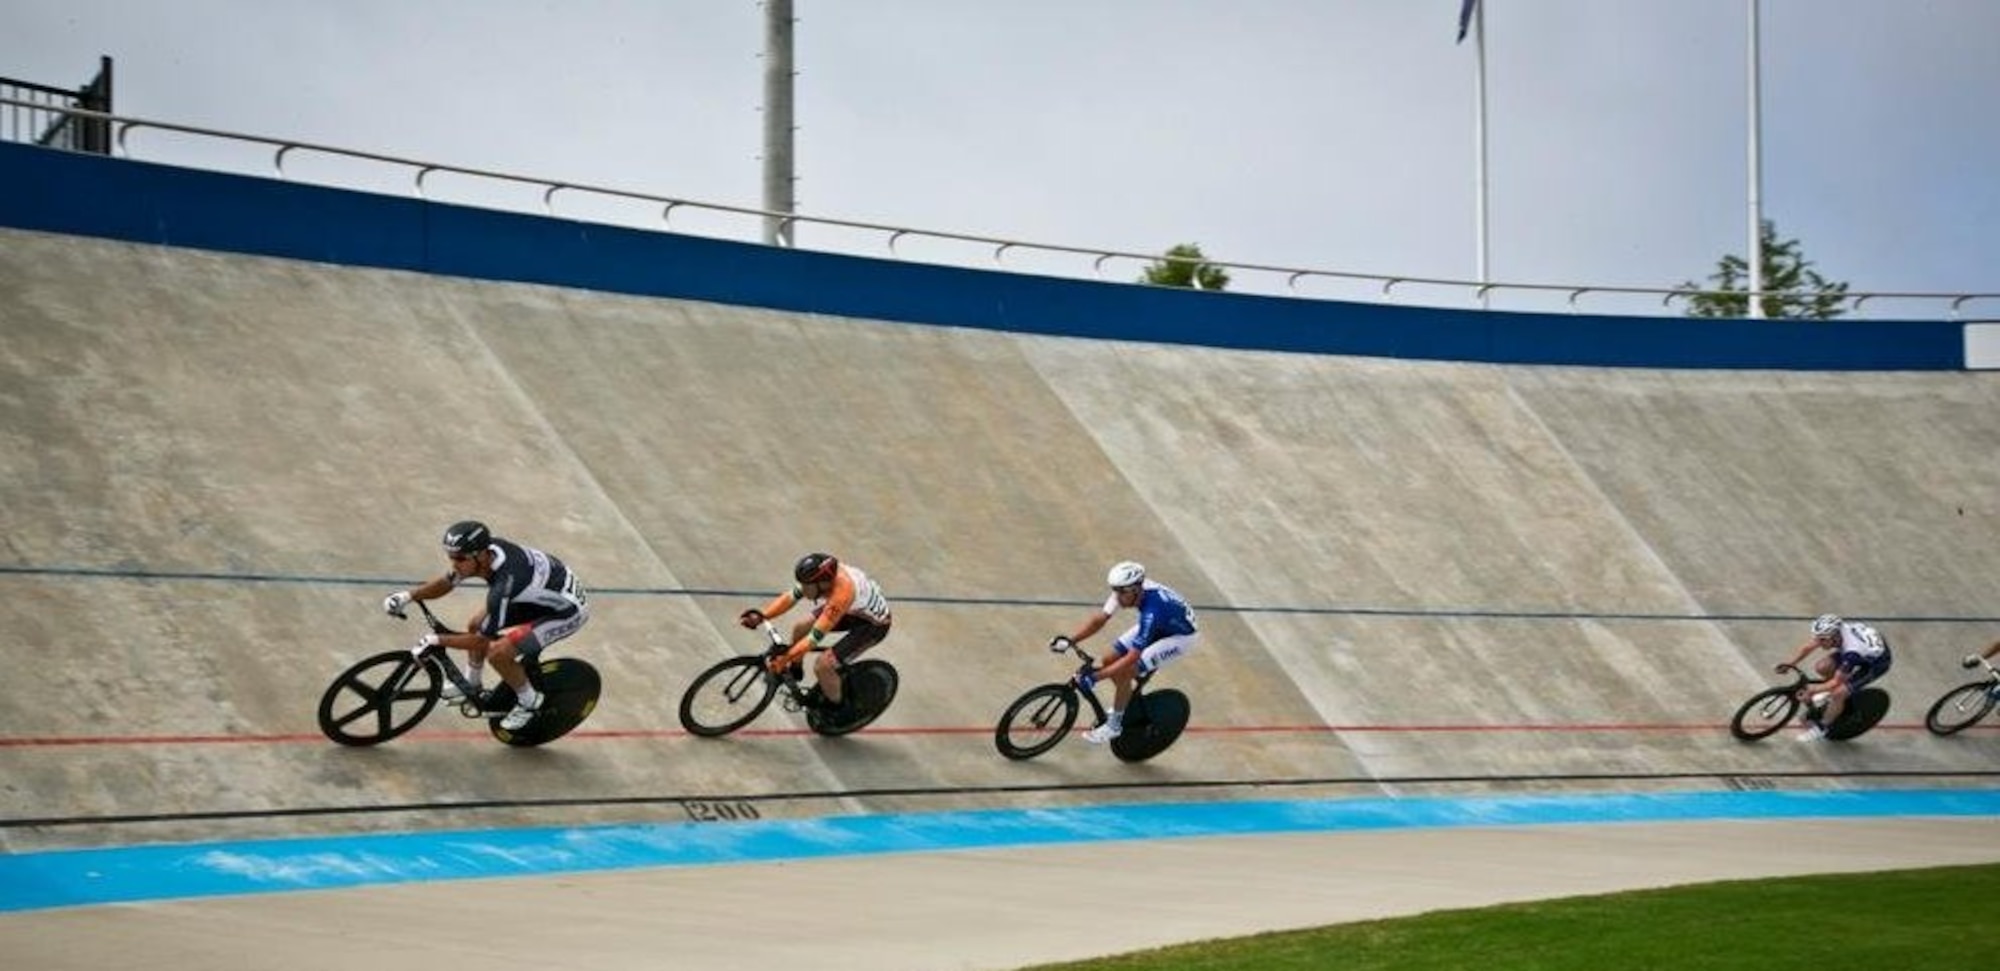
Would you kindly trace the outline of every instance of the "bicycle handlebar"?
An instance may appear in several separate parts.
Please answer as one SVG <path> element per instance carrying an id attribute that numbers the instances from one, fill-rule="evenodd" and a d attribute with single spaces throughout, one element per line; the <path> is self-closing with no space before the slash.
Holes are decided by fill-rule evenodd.
<path id="1" fill-rule="evenodd" d="M 437 617 L 424 601 L 412 599 L 409 603 L 417 607 L 432 632 L 440 634 L 453 633 L 452 629 Z M 408 619 L 407 608 L 403 611 L 392 614 L 396 619 L 403 620 Z"/>

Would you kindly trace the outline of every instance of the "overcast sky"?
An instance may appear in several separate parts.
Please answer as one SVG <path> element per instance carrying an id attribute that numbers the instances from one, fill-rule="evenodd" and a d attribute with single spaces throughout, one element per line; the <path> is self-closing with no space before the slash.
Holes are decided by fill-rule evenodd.
<path id="1" fill-rule="evenodd" d="M 1149 254 L 1192 241 L 1213 259 L 1366 273 L 1475 279 L 1475 44 L 1454 44 L 1458 0 L 796 0 L 798 210 L 804 214 Z M 101 54 L 115 58 L 118 113 L 750 208 L 761 205 L 763 8 L 751 0 L 8 0 L 0 11 L 0 76 L 68 86 L 87 80 Z M 1491 278 L 1495 281 L 1664 287 L 1708 276 L 1721 255 L 1748 249 L 1747 0 L 1485 0 Z M 2000 3 L 1993 0 L 1762 0 L 1763 211 L 1827 276 L 1860 290 L 2000 291 L 2000 53 Z M 139 132 L 128 143 L 139 157 L 268 172 L 268 157 Z M 287 169 L 386 191 L 408 191 L 408 176 L 292 158 Z M 432 197 L 495 204 L 507 189 L 437 180 Z M 806 228 L 799 244 L 879 252 L 879 242 Z M 607 213 L 580 197 L 567 214 L 646 224 L 657 211 Z M 1312 295 L 1368 297 L 1374 289 L 1308 281 Z M 1968 305 L 1968 315 L 2000 317 L 1999 300 Z M 755 223 L 713 229 L 755 240 Z M 983 250 L 928 253 L 953 260 L 983 258 Z M 539 206 L 538 192 L 516 192 L 520 209 Z"/>

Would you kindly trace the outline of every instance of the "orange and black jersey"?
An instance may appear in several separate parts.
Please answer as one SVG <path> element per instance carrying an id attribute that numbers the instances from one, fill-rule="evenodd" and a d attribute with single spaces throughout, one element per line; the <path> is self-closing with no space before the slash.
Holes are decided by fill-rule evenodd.
<path id="1" fill-rule="evenodd" d="M 843 621 L 852 618 L 872 625 L 887 626 L 892 622 L 890 606 L 877 583 L 856 567 L 842 563 L 821 599 L 814 600 L 816 607 L 814 621 L 809 637 L 813 645 L 820 643 L 826 634 L 840 627 Z M 779 594 L 760 611 L 767 617 L 775 617 L 783 614 L 804 597 L 804 586 L 795 583 L 788 591 Z"/>

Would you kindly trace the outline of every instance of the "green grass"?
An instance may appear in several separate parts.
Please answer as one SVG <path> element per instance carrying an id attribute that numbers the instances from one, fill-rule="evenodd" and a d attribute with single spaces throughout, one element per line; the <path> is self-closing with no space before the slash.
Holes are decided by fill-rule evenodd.
<path id="1" fill-rule="evenodd" d="M 2000 969 L 2000 943 L 1993 935 L 2000 920 L 2000 864 L 1720 883 L 1455 911 L 1194 944 L 1083 962 L 1038 966 L 1034 971 L 1530 971 L 1827 971 L 1834 969 L 1883 969 L 1887 971 L 1966 971 Z"/>

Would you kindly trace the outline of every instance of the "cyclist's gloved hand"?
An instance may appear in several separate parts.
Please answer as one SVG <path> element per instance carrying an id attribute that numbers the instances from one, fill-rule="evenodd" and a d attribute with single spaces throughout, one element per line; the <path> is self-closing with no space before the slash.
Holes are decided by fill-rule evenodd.
<path id="1" fill-rule="evenodd" d="M 1962 667 L 1970 669 L 1979 666 L 1982 659 L 1980 655 L 1968 654 L 1961 661 Z"/>
<path id="2" fill-rule="evenodd" d="M 1072 639 L 1065 635 L 1057 635 L 1049 641 L 1048 648 L 1052 653 L 1062 653 L 1070 649 L 1074 643 Z"/>
<path id="3" fill-rule="evenodd" d="M 418 639 L 412 650 L 420 651 L 437 646 L 440 642 L 438 634 L 431 632 L 421 635 Z"/>
<path id="4" fill-rule="evenodd" d="M 797 662 L 804 652 L 796 648 L 785 650 L 774 648 L 766 663 L 769 670 L 775 674 L 781 674 Z"/>
<path id="5" fill-rule="evenodd" d="M 383 608 L 386 614 L 401 619 L 405 617 L 405 608 L 414 600 L 408 591 L 398 591 L 386 597 L 383 603 Z"/>
<path id="6" fill-rule="evenodd" d="M 738 621 L 739 625 L 747 629 L 755 629 L 766 620 L 765 615 L 759 610 L 753 608 L 745 610 L 739 615 Z"/>
<path id="7" fill-rule="evenodd" d="M 1774 666 L 1774 671 L 1778 673 L 1782 673 L 1786 671 L 1788 665 L 1784 663 L 1780 663 Z"/>

